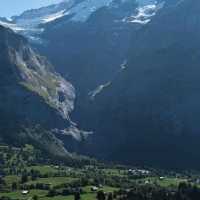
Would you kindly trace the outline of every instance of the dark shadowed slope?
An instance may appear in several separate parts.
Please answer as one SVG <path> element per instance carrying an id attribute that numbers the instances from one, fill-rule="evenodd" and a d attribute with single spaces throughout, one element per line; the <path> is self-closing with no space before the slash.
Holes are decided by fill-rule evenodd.
<path id="1" fill-rule="evenodd" d="M 89 119 L 95 131 L 92 139 L 88 142 L 91 146 L 88 153 L 96 154 L 103 158 L 120 160 L 124 162 L 131 163 L 147 164 L 165 167 L 188 167 L 199 168 L 199 161 L 200 129 L 198 120 L 200 115 L 200 67 L 200 41 L 199 37 L 200 33 L 200 2 L 193 0 L 184 0 L 176 3 L 159 12 L 150 23 L 133 35 L 133 40 L 127 67 L 122 74 L 115 79 L 96 99 L 90 109 Z"/>

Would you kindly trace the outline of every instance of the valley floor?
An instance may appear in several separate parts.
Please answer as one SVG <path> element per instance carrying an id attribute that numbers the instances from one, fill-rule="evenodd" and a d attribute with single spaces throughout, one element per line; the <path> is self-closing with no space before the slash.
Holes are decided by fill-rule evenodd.
<path id="1" fill-rule="evenodd" d="M 79 200 L 77 199 L 85 200 L 106 199 L 110 200 L 114 199 L 129 200 L 134 199 L 139 200 L 148 199 L 155 200 L 157 199 L 168 200 L 184 199 L 187 195 L 189 200 L 198 199 L 197 197 L 200 193 L 200 174 L 197 172 L 174 172 L 164 171 L 146 168 L 131 167 L 115 165 L 107 165 L 98 163 L 78 166 L 74 163 L 69 165 L 58 163 L 53 163 L 48 160 L 39 160 L 40 153 L 31 146 L 28 145 L 20 149 L 3 146 L 0 147 L 0 200 L 36 200 L 40 199 L 45 200 Z"/>

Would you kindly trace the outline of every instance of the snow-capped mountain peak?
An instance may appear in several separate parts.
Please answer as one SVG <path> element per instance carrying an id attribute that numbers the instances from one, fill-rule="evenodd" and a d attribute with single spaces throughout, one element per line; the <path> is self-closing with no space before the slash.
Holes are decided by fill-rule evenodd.
<path id="1" fill-rule="evenodd" d="M 28 35 L 29 37 L 42 32 L 43 30 L 40 26 L 53 21 L 54 21 L 67 15 L 71 16 L 71 19 L 69 16 L 69 20 L 74 21 L 78 21 L 83 22 L 87 20 L 91 14 L 100 8 L 105 6 L 109 6 L 109 4 L 114 0 L 100 0 L 102 1 L 96 0 L 65 0 L 60 3 L 37 9 L 28 10 L 18 16 L 13 16 L 11 21 L 0 19 L 0 24 L 4 26 L 8 27 L 12 29 L 16 32 L 20 33 L 27 36 Z"/>
<path id="2" fill-rule="evenodd" d="M 36 41 L 40 41 L 39 36 L 45 29 L 45 24 L 55 21 L 66 16 L 66 20 L 76 22 L 84 22 L 88 20 L 91 15 L 99 9 L 103 7 L 112 7 L 113 5 L 126 3 L 131 0 L 119 0 L 121 1 L 113 0 L 65 0 L 59 3 L 37 9 L 28 10 L 18 16 L 13 16 L 10 21 L 0 18 L 0 25 L 2 25 L 10 28 L 16 32 L 26 36 L 30 39 Z M 136 0 L 139 6 L 136 10 L 133 15 L 125 17 L 121 22 L 130 22 L 144 24 L 148 23 L 150 21 L 151 17 L 155 15 L 160 6 L 156 1 L 152 0 Z"/>

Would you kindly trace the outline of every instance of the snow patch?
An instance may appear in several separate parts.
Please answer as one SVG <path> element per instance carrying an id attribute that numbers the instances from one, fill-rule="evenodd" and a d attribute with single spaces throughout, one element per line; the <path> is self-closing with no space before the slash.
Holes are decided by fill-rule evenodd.
<path id="1" fill-rule="evenodd" d="M 125 70 L 127 66 L 127 60 L 123 60 L 125 61 L 120 65 L 121 69 L 121 70 Z"/>
<path id="2" fill-rule="evenodd" d="M 89 92 L 89 95 L 92 100 L 94 100 L 97 95 L 103 91 L 103 89 L 104 89 L 110 85 L 111 83 L 112 82 L 108 82 L 108 83 L 100 85 L 93 91 Z"/>
<path id="3" fill-rule="evenodd" d="M 150 22 L 152 17 L 156 15 L 157 11 L 161 9 L 164 5 L 164 1 L 163 3 L 159 3 L 159 5 L 155 0 L 155 3 L 153 4 L 146 5 L 138 7 L 136 10 L 136 14 L 133 15 L 129 17 L 123 19 L 123 22 L 127 22 L 134 23 L 143 24 L 143 25 L 148 23 Z"/>
<path id="4" fill-rule="evenodd" d="M 62 17 L 68 14 L 67 12 L 66 14 L 66 10 L 61 10 L 63 11 L 60 11 L 56 13 L 46 16 L 42 19 L 43 21 L 43 23 L 48 23 Z"/>
<path id="5" fill-rule="evenodd" d="M 0 21 L 0 25 L 5 26 L 3 27 L 9 28 L 16 32 L 24 31 L 25 29 L 22 27 L 20 27 L 15 24 L 11 22 L 10 23 L 8 22 Z"/>

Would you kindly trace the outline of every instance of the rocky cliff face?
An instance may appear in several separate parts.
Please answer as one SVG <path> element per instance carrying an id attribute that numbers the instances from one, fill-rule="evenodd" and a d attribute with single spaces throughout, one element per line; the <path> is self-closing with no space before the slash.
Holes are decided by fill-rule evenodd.
<path id="1" fill-rule="evenodd" d="M 0 120 L 1 128 L 0 137 L 5 141 L 17 144 L 26 142 L 30 140 L 34 143 L 39 144 L 42 148 L 49 149 L 49 151 L 56 153 L 65 154 L 66 152 L 61 143 L 52 133 L 51 130 L 56 128 L 59 129 L 63 129 L 68 127 L 72 124 L 69 118 L 69 114 L 74 108 L 75 90 L 72 85 L 61 77 L 61 76 L 54 72 L 53 68 L 46 60 L 46 59 L 40 56 L 32 50 L 27 41 L 21 36 L 17 35 L 12 31 L 1 26 L 0 27 L 0 86 L 1 90 L 0 99 Z M 51 149 L 52 145 L 55 149 Z"/>

